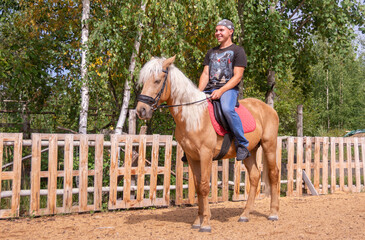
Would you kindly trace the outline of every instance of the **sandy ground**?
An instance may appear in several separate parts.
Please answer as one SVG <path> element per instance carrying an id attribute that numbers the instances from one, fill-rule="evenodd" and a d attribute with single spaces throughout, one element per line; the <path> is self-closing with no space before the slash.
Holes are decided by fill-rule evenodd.
<path id="1" fill-rule="evenodd" d="M 269 199 L 257 200 L 255 204 L 255 209 L 248 223 L 241 223 L 237 222 L 245 202 L 231 202 L 211 204 L 212 218 L 211 223 L 213 233 L 200 233 L 196 230 L 189 229 L 197 213 L 197 207 L 174 207 L 162 209 L 151 209 L 79 214 L 50 216 L 35 218 L 25 218 L 0 221 L 0 239 L 134 239 L 223 239 L 365 239 L 365 193 L 349 194 L 342 193 L 316 197 L 290 197 L 281 198 L 280 220 L 272 223 L 266 219 L 269 212 Z"/>

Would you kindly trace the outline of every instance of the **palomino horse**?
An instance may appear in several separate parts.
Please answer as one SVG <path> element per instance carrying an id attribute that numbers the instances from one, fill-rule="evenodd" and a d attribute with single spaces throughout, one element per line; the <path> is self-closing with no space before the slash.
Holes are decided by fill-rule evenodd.
<path id="1" fill-rule="evenodd" d="M 217 135 L 211 123 L 206 101 L 206 97 L 178 68 L 173 65 L 176 56 L 168 59 L 160 58 L 154 58 L 145 64 L 141 70 L 139 80 L 143 85 L 142 93 L 138 98 L 137 113 L 140 119 L 150 119 L 154 110 L 163 102 L 167 102 L 170 111 L 176 123 L 175 137 L 184 150 L 193 173 L 195 186 L 198 198 L 198 214 L 192 226 L 202 232 L 211 232 L 210 221 L 211 216 L 208 199 L 212 164 L 213 157 L 219 153 L 224 138 Z M 243 161 L 248 171 L 251 188 L 245 208 L 239 219 L 240 222 L 247 222 L 253 207 L 260 176 L 260 172 L 256 162 L 256 151 L 261 144 L 264 154 L 264 162 L 263 176 L 267 193 L 271 195 L 271 199 L 269 220 L 278 220 L 279 201 L 278 194 L 278 169 L 276 163 L 276 151 L 279 120 L 275 110 L 260 100 L 250 98 L 239 101 L 252 113 L 256 121 L 256 129 L 252 132 L 245 134 L 250 143 L 248 148 L 252 156 Z M 234 158 L 236 153 L 235 147 L 233 143 L 224 158 Z M 183 105 L 192 102 L 196 104 Z"/>

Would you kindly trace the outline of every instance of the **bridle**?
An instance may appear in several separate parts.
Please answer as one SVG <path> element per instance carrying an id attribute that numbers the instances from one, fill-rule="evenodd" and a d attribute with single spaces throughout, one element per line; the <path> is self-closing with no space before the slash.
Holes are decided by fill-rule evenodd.
<path id="1" fill-rule="evenodd" d="M 154 110 L 155 110 L 161 106 L 158 106 L 158 103 L 165 88 L 167 80 L 168 74 L 168 68 L 165 70 L 161 70 L 166 74 L 165 76 L 165 80 L 164 78 L 163 84 L 160 90 L 156 96 L 155 98 L 149 97 L 151 96 L 143 95 L 142 94 L 137 97 L 137 101 L 145 103 L 153 108 L 151 109 Z"/>
<path id="2" fill-rule="evenodd" d="M 161 96 L 165 89 L 168 75 L 168 68 L 165 70 L 161 70 L 166 74 L 161 88 L 155 98 L 153 98 L 149 96 L 140 94 L 137 98 L 138 103 L 139 102 L 142 102 L 150 106 L 152 106 L 151 107 L 153 111 L 159 108 L 163 108 L 174 107 L 189 105 L 205 101 L 211 98 L 212 97 L 210 97 L 200 100 L 193 102 L 180 104 L 174 105 L 165 105 L 167 104 L 158 105 L 159 99 L 160 101 Z"/>

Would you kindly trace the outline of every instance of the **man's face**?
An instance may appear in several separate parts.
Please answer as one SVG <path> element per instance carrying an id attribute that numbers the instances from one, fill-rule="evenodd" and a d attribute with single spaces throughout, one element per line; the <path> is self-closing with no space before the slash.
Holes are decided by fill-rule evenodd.
<path id="1" fill-rule="evenodd" d="M 215 33 L 215 37 L 216 37 L 219 43 L 221 43 L 227 41 L 227 39 L 231 38 L 232 33 L 233 35 L 233 30 L 229 30 L 227 27 L 223 26 L 217 26 L 216 29 Z"/>

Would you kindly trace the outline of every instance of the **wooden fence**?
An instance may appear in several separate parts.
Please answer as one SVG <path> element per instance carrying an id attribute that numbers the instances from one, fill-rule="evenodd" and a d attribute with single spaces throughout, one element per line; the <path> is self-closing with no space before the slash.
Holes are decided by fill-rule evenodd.
<path id="1" fill-rule="evenodd" d="M 309 137 L 299 138 L 289 137 L 287 150 L 288 154 L 287 173 L 287 196 L 302 196 L 302 175 L 303 169 L 312 181 L 314 186 L 318 193 L 323 194 L 333 193 L 337 191 L 354 192 L 359 192 L 364 191 L 365 179 L 365 138 L 347 138 Z"/>
<path id="2" fill-rule="evenodd" d="M 103 135 L 45 134 L 32 134 L 32 140 L 22 140 L 22 134 L 0 133 L 0 218 L 17 217 L 21 215 L 39 215 L 76 212 L 99 211 L 103 209 L 117 209 L 190 204 L 197 203 L 192 173 L 189 165 L 180 160 L 183 155 L 182 149 L 170 136 L 154 135 L 111 135 L 109 140 Z M 281 175 L 280 194 L 290 196 L 301 196 L 309 191 L 302 185 L 303 169 L 311 180 L 318 193 L 324 194 L 340 191 L 357 192 L 364 191 L 365 179 L 365 138 L 289 137 L 278 137 L 277 160 Z M 213 161 L 212 168 L 210 202 L 233 201 L 246 200 L 250 187 L 246 170 L 243 163 L 228 159 Z M 260 148 L 257 155 L 258 166 L 262 169 L 262 151 Z M 263 183 L 257 191 L 257 196 L 261 198 Z"/>

